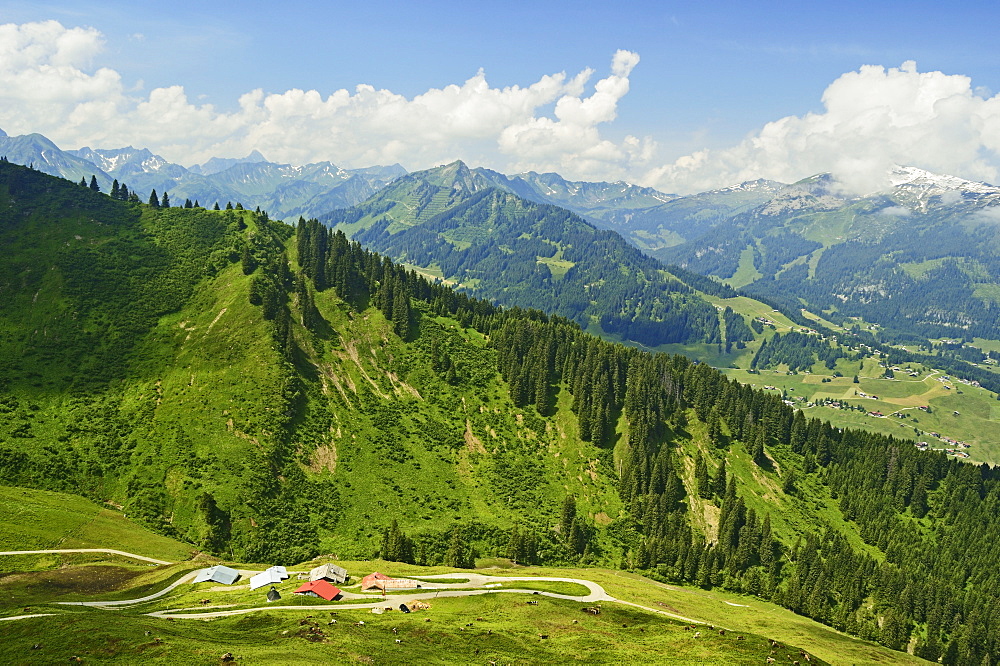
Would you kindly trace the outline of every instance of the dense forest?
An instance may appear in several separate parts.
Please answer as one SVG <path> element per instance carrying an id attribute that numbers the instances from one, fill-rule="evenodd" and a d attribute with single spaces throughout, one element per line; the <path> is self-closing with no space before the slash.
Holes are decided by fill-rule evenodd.
<path id="1" fill-rule="evenodd" d="M 400 262 L 435 269 L 473 295 L 499 303 L 550 312 L 575 321 L 586 329 L 595 319 L 603 332 L 652 347 L 667 343 L 722 342 L 717 311 L 684 282 L 628 244 L 615 232 L 598 230 L 573 213 L 555 206 L 533 203 L 491 186 L 459 198 L 453 192 L 440 213 L 428 214 L 417 223 L 403 225 L 387 214 L 394 202 L 375 199 L 363 205 L 324 216 L 323 224 L 349 230 L 363 218 L 373 221 L 367 226 L 352 232 L 352 239 Z M 414 199 L 415 217 L 426 211 L 445 193 L 422 181 L 406 194 Z M 722 284 L 684 271 L 686 275 L 713 293 L 731 293 Z"/>

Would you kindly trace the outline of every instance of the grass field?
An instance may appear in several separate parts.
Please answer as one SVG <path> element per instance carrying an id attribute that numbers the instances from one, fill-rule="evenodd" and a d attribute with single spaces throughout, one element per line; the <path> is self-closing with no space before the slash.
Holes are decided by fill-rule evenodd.
<path id="1" fill-rule="evenodd" d="M 120 512 L 75 495 L 13 487 L 0 486 L 0 511 L 5 517 L 0 523 L 0 550 L 26 550 L 92 548 L 110 548 L 161 559 L 176 560 L 188 559 L 195 550 L 192 546 L 154 533 L 131 522 Z M 6 568 L 0 555 L 0 571 Z"/>
<path id="2" fill-rule="evenodd" d="M 265 589 L 249 590 L 247 578 L 267 565 L 230 564 L 246 572 L 234 586 L 182 583 L 157 599 L 112 611 L 55 604 L 59 601 L 128 600 L 156 593 L 208 562 L 182 561 L 172 565 L 156 566 L 102 553 L 8 556 L 0 560 L 0 618 L 39 613 L 55 615 L 3 622 L 0 634 L 0 663 L 57 663 L 78 655 L 86 661 L 113 663 L 217 663 L 224 652 L 231 652 L 239 663 L 400 663 L 421 660 L 433 663 L 535 663 L 585 661 L 592 663 L 760 663 L 772 653 L 767 638 L 795 646 L 831 663 L 917 663 L 913 658 L 843 635 L 823 625 L 761 600 L 718 591 L 661 584 L 631 573 L 592 568 L 517 567 L 506 561 L 483 560 L 492 567 L 476 572 L 494 576 L 539 576 L 586 579 L 601 584 L 610 595 L 645 609 L 604 601 L 600 616 L 582 613 L 583 603 L 499 591 L 517 589 L 578 595 L 587 593 L 583 585 L 556 581 L 510 581 L 484 596 L 430 599 L 430 609 L 405 615 L 396 611 L 377 616 L 366 610 L 280 610 L 283 605 L 326 605 L 325 601 L 290 594 L 300 584 L 293 572 L 308 570 L 315 562 L 291 568 L 293 577 L 276 585 L 283 599 L 258 612 L 207 621 L 155 618 L 145 613 L 173 609 L 248 609 L 265 605 Z M 14 549 L 38 549 L 58 546 L 109 547 L 169 560 L 188 558 L 189 546 L 147 532 L 118 514 L 75 496 L 2 487 L 5 516 L 21 505 L 32 512 L 32 530 L 10 521 L 0 521 L 0 536 Z M 377 561 L 342 561 L 352 577 L 344 591 L 358 592 L 356 581 L 374 569 L 390 575 L 422 578 L 455 570 Z M 695 630 L 684 630 L 685 623 L 664 614 L 673 614 L 699 621 Z M 706 627 L 710 624 L 730 630 L 724 636 Z"/>
<path id="3" fill-rule="evenodd" d="M 405 614 L 393 611 L 377 616 L 365 611 L 262 613 L 208 621 L 171 622 L 140 616 L 112 616 L 101 612 L 64 614 L 15 622 L 6 627 L 0 642 L 0 658 L 9 663 L 23 662 L 58 663 L 79 655 L 85 662 L 172 664 L 216 664 L 227 651 L 241 664 L 374 663 L 616 663 L 669 663 L 740 664 L 763 663 L 771 648 L 761 637 L 748 635 L 742 640 L 705 629 L 698 639 L 678 621 L 625 606 L 606 605 L 599 616 L 582 613 L 578 603 L 539 597 L 537 605 L 529 605 L 519 596 L 498 594 L 436 601 L 428 610 Z"/>
<path id="4" fill-rule="evenodd" d="M 984 389 L 963 384 L 953 379 L 943 380 L 942 374 L 922 372 L 919 378 L 911 378 L 901 372 L 893 379 L 861 375 L 858 384 L 854 384 L 851 376 L 839 377 L 818 373 L 790 375 L 780 370 L 764 370 L 757 374 L 751 374 L 744 370 L 721 368 L 730 378 L 759 387 L 771 386 L 782 392 L 809 416 L 821 418 L 842 427 L 855 427 L 928 442 L 931 448 L 956 448 L 943 438 L 969 443 L 971 447 L 959 449 L 969 454 L 969 460 L 994 464 L 1000 461 L 1000 429 L 997 425 L 998 405 L 995 395 Z M 863 411 L 854 411 L 825 406 L 807 406 L 815 401 L 827 398 L 862 407 Z M 864 362 L 869 372 L 881 371 L 871 359 Z M 918 407 L 930 407 L 930 413 L 923 411 Z M 882 417 L 870 416 L 873 412 L 882 413 Z"/>
<path id="5" fill-rule="evenodd" d="M 57 615 L 8 622 L 0 636 L 0 660 L 9 663 L 56 663 L 80 655 L 84 660 L 116 663 L 217 663 L 222 653 L 231 652 L 239 663 L 321 663 L 336 662 L 407 663 L 422 660 L 432 663 L 566 663 L 762 663 L 768 655 L 785 656 L 772 650 L 769 639 L 777 640 L 790 655 L 806 649 L 817 663 L 920 663 L 916 659 L 847 636 L 767 602 L 739 595 L 656 583 L 638 575 L 601 569 L 523 567 L 479 571 L 490 575 L 551 576 L 588 579 L 602 585 L 612 596 L 647 609 L 611 602 L 602 602 L 599 616 L 581 611 L 586 604 L 535 595 L 496 592 L 478 596 L 429 599 L 429 608 L 406 615 L 395 610 L 376 616 L 368 610 L 280 610 L 286 605 L 325 605 L 329 602 L 289 594 L 300 583 L 293 578 L 276 586 L 284 598 L 259 612 L 209 620 L 161 619 L 144 614 L 163 609 L 228 610 L 263 605 L 264 589 L 251 592 L 244 580 L 230 587 L 211 584 L 183 584 L 158 600 L 117 611 L 51 605 L 45 601 L 109 597 L 96 591 L 101 584 L 122 587 L 109 577 L 91 577 L 90 591 L 58 596 L 55 587 L 32 585 L 30 573 L 0 578 L 0 594 L 9 617 L 12 593 L 17 600 L 16 613 L 53 613 Z M 116 598 L 133 598 L 162 587 L 193 567 L 190 563 L 152 569 L 131 579 L 134 588 L 111 593 Z M 356 578 L 374 569 L 396 576 L 428 576 L 450 570 L 379 562 L 340 562 Z M 502 588 L 545 589 L 561 593 L 583 593 L 559 582 L 512 582 Z M 100 566 L 73 567 L 66 575 L 80 582 Z M 697 620 L 695 629 L 683 629 L 688 623 L 665 615 L 672 614 Z"/>

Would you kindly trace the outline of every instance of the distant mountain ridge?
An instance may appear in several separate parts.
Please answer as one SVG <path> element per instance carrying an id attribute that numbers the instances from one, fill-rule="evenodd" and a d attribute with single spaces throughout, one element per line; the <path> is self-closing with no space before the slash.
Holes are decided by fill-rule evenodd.
<path id="1" fill-rule="evenodd" d="M 359 205 L 320 216 L 319 221 L 390 257 L 436 273 L 476 295 L 509 305 L 546 310 L 574 320 L 590 330 L 651 346 L 671 343 L 722 342 L 718 311 L 687 284 L 612 231 L 601 230 L 566 208 L 535 201 L 511 191 L 515 187 L 528 188 L 526 179 L 513 180 L 489 170 L 471 169 L 461 161 L 405 175 Z"/>
<path id="2" fill-rule="evenodd" d="M 902 165 L 890 173 L 890 187 L 865 197 L 841 192 L 830 174 L 820 174 L 779 189 L 771 197 L 748 210 L 733 209 L 684 243 L 650 252 L 657 258 L 705 275 L 714 275 L 749 293 L 791 308 L 806 307 L 841 321 L 846 317 L 860 317 L 903 335 L 1000 339 L 1000 188 Z"/>
<path id="3" fill-rule="evenodd" d="M 275 218 L 294 219 L 301 215 L 313 216 L 323 211 L 346 207 L 363 200 L 406 171 L 399 165 L 346 170 L 327 162 L 298 166 L 268 162 L 256 151 L 242 159 L 214 158 L 191 169 L 172 163 L 144 148 L 125 147 L 116 149 L 86 148 L 64 151 L 44 136 L 37 134 L 13 137 L 3 134 L 0 138 L 0 153 L 12 162 L 31 166 L 40 171 L 74 181 L 95 176 L 101 189 L 110 192 L 113 179 L 139 194 L 143 200 L 155 189 L 159 195 L 167 191 L 175 204 L 190 199 L 209 207 L 216 203 L 238 202 L 249 208 L 259 207 Z"/>
<path id="4" fill-rule="evenodd" d="M 33 166 L 40 171 L 75 181 L 95 175 L 102 190 L 108 191 L 115 178 L 146 198 L 151 190 L 167 191 L 176 203 L 188 198 L 210 206 L 215 202 L 240 202 L 246 207 L 260 207 L 276 218 L 293 220 L 300 216 L 317 217 L 332 210 L 349 207 L 366 199 L 406 171 L 401 165 L 343 169 L 329 162 L 294 165 L 272 163 L 256 150 L 243 158 L 211 158 L 204 163 L 189 168 L 172 163 L 144 148 L 129 147 L 113 149 L 91 148 L 64 150 L 40 134 L 10 138 L 0 130 L 0 152 L 13 162 Z M 653 189 L 624 183 L 568 181 L 558 174 L 527 172 L 510 176 L 484 168 L 474 169 L 477 187 L 499 187 L 531 201 L 564 207 L 602 228 L 615 228 L 633 215 L 676 198 Z"/>

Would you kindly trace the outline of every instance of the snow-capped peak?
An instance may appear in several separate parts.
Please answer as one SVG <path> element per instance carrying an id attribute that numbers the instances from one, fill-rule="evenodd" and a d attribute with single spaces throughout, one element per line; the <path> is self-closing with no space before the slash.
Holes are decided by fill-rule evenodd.
<path id="1" fill-rule="evenodd" d="M 984 194 L 1000 193 L 1000 188 L 981 182 L 970 181 L 954 176 L 933 173 L 914 167 L 897 165 L 889 172 L 889 179 L 893 188 L 910 186 L 935 192 L 952 191 L 956 190 Z"/>

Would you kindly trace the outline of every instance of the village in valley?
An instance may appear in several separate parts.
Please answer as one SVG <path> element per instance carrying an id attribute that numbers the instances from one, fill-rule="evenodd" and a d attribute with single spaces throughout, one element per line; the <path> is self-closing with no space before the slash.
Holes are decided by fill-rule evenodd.
<path id="1" fill-rule="evenodd" d="M 983 388 L 978 381 L 967 379 L 918 363 L 890 363 L 885 353 L 855 339 L 850 329 L 836 326 L 805 311 L 804 316 L 816 318 L 819 328 L 802 327 L 776 311 L 763 312 L 757 311 L 751 322 L 755 330 L 763 331 L 765 336 L 797 334 L 843 352 L 831 362 L 824 362 L 819 358 L 805 368 L 776 363 L 767 367 L 752 367 L 762 342 L 750 343 L 743 349 L 719 356 L 712 364 L 731 378 L 766 390 L 780 393 L 785 404 L 843 427 L 865 428 L 912 440 L 919 450 L 944 452 L 948 456 L 993 464 L 1000 462 L 1000 433 L 989 424 L 1000 415 L 1000 402 L 995 394 Z M 978 342 L 983 353 L 982 368 L 997 373 L 997 353 Z M 857 320 L 855 329 L 878 334 L 879 326 Z M 935 342 L 945 347 L 963 348 L 963 340 L 943 339 Z M 718 299 L 717 309 L 739 300 Z"/>

